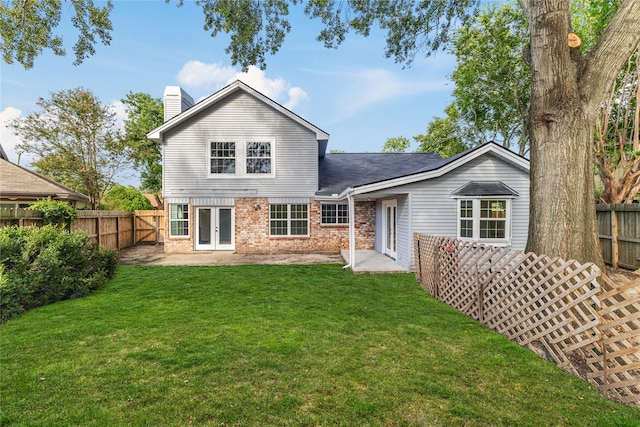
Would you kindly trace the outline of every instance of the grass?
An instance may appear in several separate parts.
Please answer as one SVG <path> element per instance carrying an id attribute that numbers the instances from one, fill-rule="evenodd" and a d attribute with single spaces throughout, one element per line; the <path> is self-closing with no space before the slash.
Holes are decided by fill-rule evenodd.
<path id="1" fill-rule="evenodd" d="M 441 426 L 640 426 L 640 410 L 603 399 L 592 387 L 435 300 L 420 288 L 412 275 L 353 275 L 334 266 L 155 267 L 123 266 L 106 288 L 86 298 L 62 302 L 26 313 L 0 327 L 0 376 L 1 425 L 48 426 L 120 426 L 243 425 L 312 426 L 337 425 Z"/>

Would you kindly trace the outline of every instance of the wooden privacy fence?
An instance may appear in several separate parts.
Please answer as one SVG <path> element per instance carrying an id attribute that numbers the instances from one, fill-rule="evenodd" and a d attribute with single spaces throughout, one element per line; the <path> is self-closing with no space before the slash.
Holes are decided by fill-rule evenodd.
<path id="1" fill-rule="evenodd" d="M 135 226 L 136 234 L 135 238 L 136 244 L 141 243 L 157 243 L 164 242 L 164 231 L 165 227 L 164 220 L 164 211 L 160 210 L 135 210 Z"/>
<path id="2" fill-rule="evenodd" d="M 83 230 L 87 232 L 91 240 L 108 249 L 123 249 L 139 243 L 158 243 L 163 241 L 164 231 L 164 220 L 163 211 L 138 211 L 134 214 L 126 211 L 78 210 L 78 218 L 71 227 L 72 231 Z M 15 225 L 22 226 L 42 226 L 42 213 L 27 209 L 0 209 L 0 227 Z"/>
<path id="3" fill-rule="evenodd" d="M 619 284 L 607 277 L 593 264 L 581 264 L 556 258 L 440 237 L 416 234 L 414 240 L 416 259 L 416 276 L 421 285 L 434 297 L 486 325 L 495 331 L 549 359 L 564 369 L 592 383 L 607 397 L 640 407 L 640 279 Z"/>
<path id="4" fill-rule="evenodd" d="M 596 210 L 600 244 L 604 260 L 609 264 L 616 268 L 620 266 L 625 268 L 636 269 L 640 268 L 640 203 L 628 204 L 596 205 Z"/>

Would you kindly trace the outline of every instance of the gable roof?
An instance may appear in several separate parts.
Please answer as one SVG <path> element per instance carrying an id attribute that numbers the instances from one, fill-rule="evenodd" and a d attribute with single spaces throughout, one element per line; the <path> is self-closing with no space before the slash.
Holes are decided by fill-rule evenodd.
<path id="1" fill-rule="evenodd" d="M 471 197 L 494 196 L 508 196 L 515 197 L 519 195 L 516 191 L 511 188 L 500 181 L 470 181 L 450 194 L 453 197 Z"/>
<path id="2" fill-rule="evenodd" d="M 315 133 L 319 144 L 319 151 L 323 156 L 330 135 L 300 116 L 239 80 L 237 80 L 223 88 L 167 121 L 147 134 L 148 138 L 157 142 L 161 142 L 164 133 L 220 101 L 237 92 L 242 91 L 263 102 L 284 115 L 306 128 Z"/>
<path id="3" fill-rule="evenodd" d="M 330 162 L 323 167 L 324 158 L 320 163 L 320 188 L 316 195 L 321 196 L 332 196 L 344 199 L 349 191 L 355 194 L 362 194 L 439 177 L 479 157 L 489 154 L 493 155 L 528 173 L 529 169 L 529 160 L 493 142 L 489 142 L 445 159 L 434 153 L 411 153 L 377 154 L 381 156 L 390 156 L 384 163 L 372 161 L 376 157 L 371 157 L 371 165 L 366 166 L 367 159 L 360 154 L 341 154 L 346 157 L 338 162 L 331 161 L 333 154 L 326 155 Z"/>
<path id="4" fill-rule="evenodd" d="M 58 183 L 42 175 L 12 163 L 4 159 L 0 159 L 0 195 L 4 198 L 11 198 L 31 200 L 50 197 L 57 200 L 90 201 L 87 196 Z"/>

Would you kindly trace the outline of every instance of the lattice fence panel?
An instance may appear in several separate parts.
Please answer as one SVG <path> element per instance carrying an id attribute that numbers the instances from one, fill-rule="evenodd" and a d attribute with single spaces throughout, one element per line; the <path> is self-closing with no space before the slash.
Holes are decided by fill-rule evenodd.
<path id="1" fill-rule="evenodd" d="M 602 321 L 599 327 L 603 339 L 598 343 L 593 355 L 588 360 L 591 370 L 589 377 L 601 390 L 604 395 L 623 402 L 640 406 L 640 278 L 633 281 L 620 276 L 614 281 L 608 277 L 603 275 L 603 292 L 599 297 L 601 304 L 600 314 Z"/>
<path id="2" fill-rule="evenodd" d="M 640 407 L 640 279 L 620 286 L 602 274 L 596 266 L 518 251 L 459 241 L 454 239 L 416 234 L 415 238 L 416 258 L 416 275 L 423 287 L 433 296 L 522 345 L 527 346 L 543 357 L 557 363 L 560 367 L 597 385 L 605 395 Z"/>

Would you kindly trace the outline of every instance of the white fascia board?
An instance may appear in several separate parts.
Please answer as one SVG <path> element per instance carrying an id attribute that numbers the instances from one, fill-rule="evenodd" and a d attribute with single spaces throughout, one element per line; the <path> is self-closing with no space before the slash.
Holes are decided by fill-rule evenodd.
<path id="1" fill-rule="evenodd" d="M 280 112 L 315 133 L 318 140 L 329 139 L 329 135 L 309 122 L 257 91 L 237 79 L 236 81 L 227 86 L 190 108 L 174 117 L 147 134 L 148 138 L 156 142 L 161 142 L 163 133 L 175 126 L 206 109 L 220 100 L 239 90 L 243 90 L 266 103 L 276 110 Z"/>
<path id="2" fill-rule="evenodd" d="M 529 162 L 525 159 L 507 149 L 503 149 L 492 144 L 484 144 L 484 145 L 453 161 L 440 168 L 431 171 L 409 175 L 397 178 L 348 189 L 342 192 L 346 198 L 346 193 L 352 190 L 354 195 L 367 193 L 404 185 L 410 184 L 439 177 L 489 152 L 496 155 L 504 160 L 529 173 Z"/>

